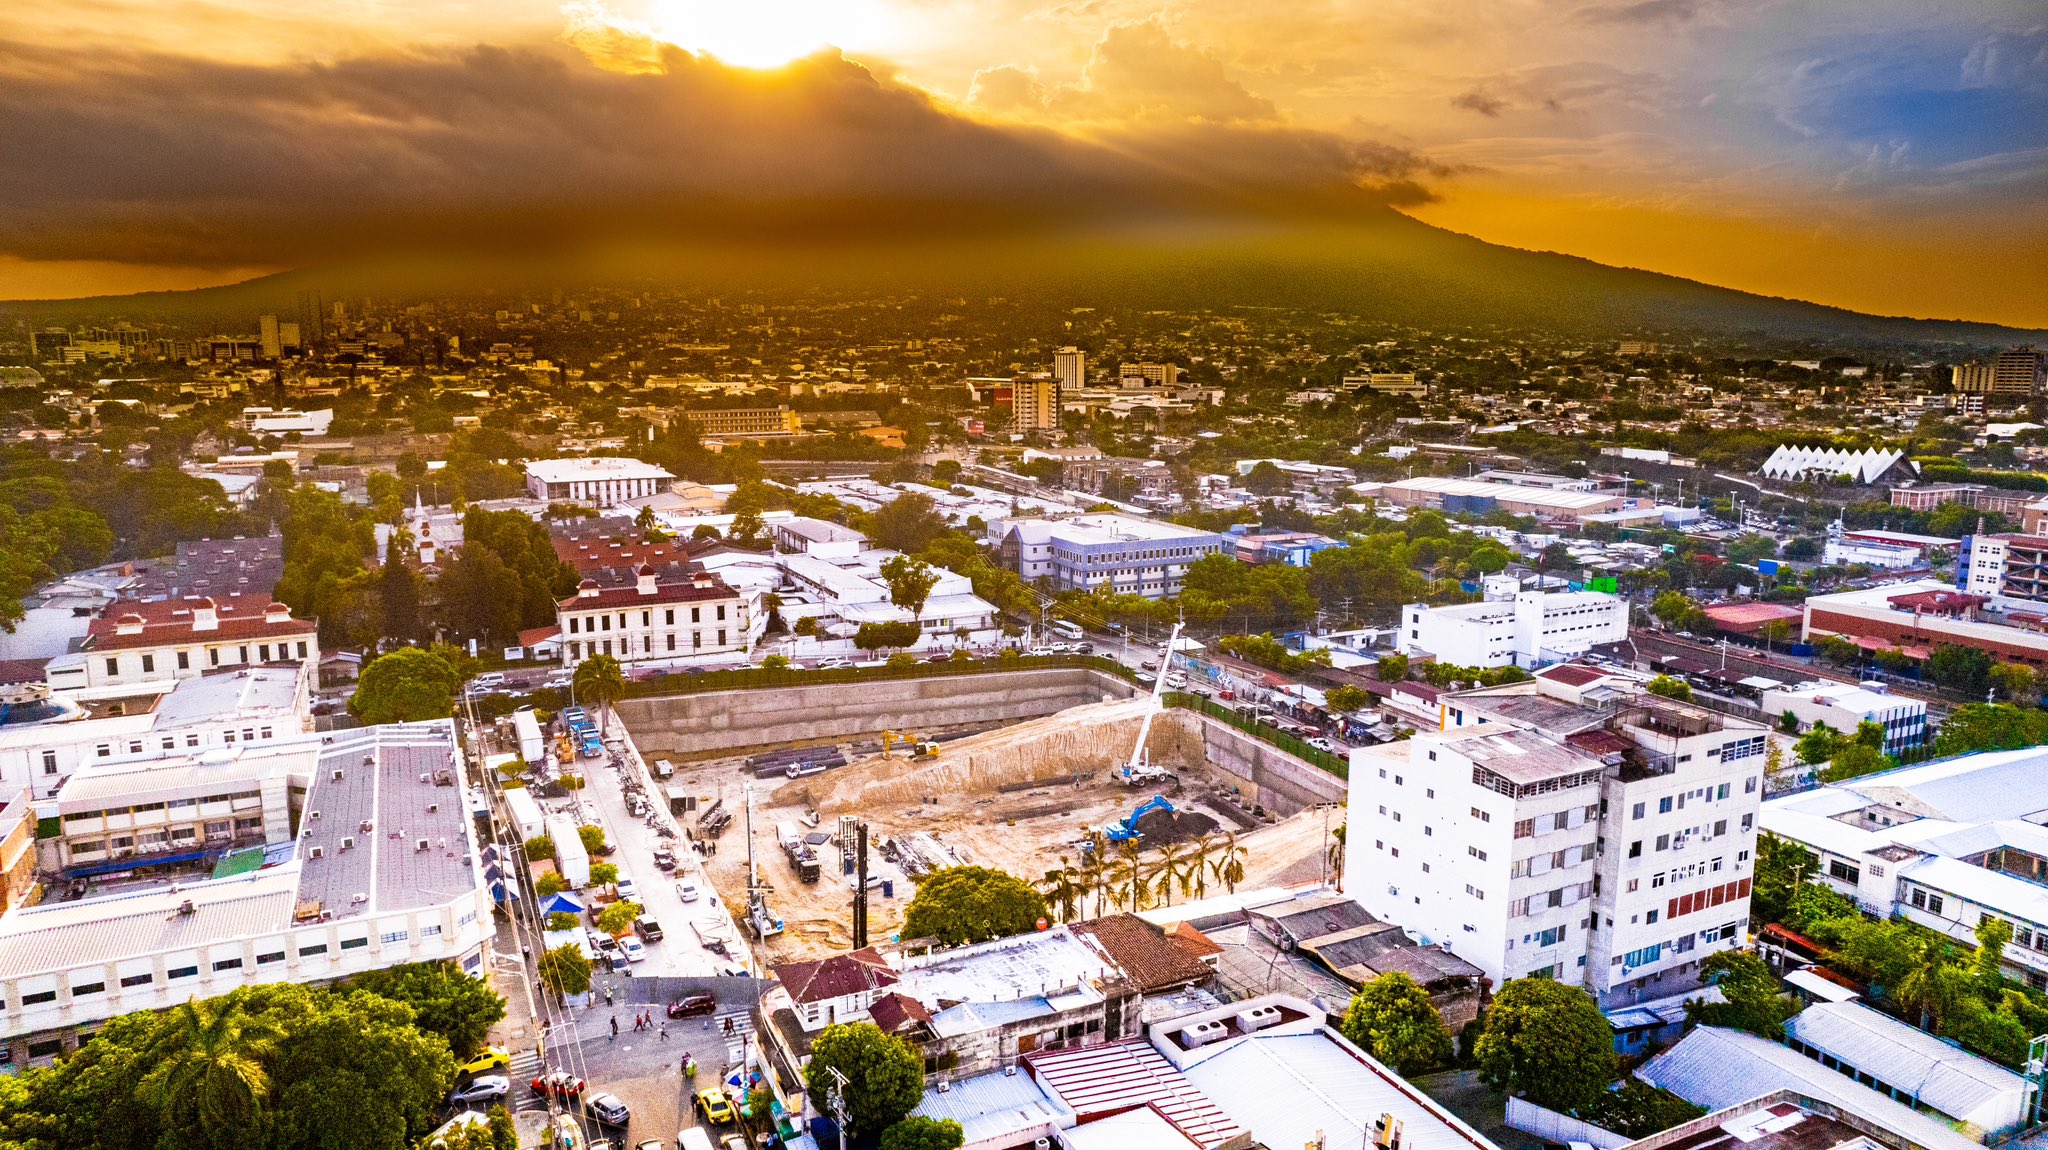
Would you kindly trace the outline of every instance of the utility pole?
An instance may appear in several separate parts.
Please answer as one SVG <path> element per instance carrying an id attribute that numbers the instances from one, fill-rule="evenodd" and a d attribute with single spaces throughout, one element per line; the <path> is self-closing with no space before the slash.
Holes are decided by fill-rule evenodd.
<path id="1" fill-rule="evenodd" d="M 854 950 L 864 949 L 868 944 L 868 891 L 867 887 L 868 831 L 867 824 L 863 821 L 855 825 L 856 842 L 855 851 L 855 889 L 853 903 L 852 939 Z"/>
<path id="2" fill-rule="evenodd" d="M 827 1107 L 834 1116 L 838 1134 L 838 1150 L 846 1150 L 846 1112 L 843 1091 L 849 1080 L 839 1068 L 827 1066 L 826 1071 L 834 1082 L 827 1094 Z"/>

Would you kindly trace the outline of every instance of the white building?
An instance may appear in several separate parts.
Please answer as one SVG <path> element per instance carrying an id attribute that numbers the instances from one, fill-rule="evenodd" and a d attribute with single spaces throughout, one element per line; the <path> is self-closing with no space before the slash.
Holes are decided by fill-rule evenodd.
<path id="1" fill-rule="evenodd" d="M 1001 526 L 1000 546 L 1003 563 L 1027 579 L 1047 578 L 1059 590 L 1092 590 L 1107 582 L 1114 591 L 1156 600 L 1177 594 L 1188 567 L 1205 555 L 1232 552 L 1232 544 L 1224 535 L 1172 523 L 1118 514 L 1088 514 L 1060 520 L 1012 519 Z"/>
<path id="2" fill-rule="evenodd" d="M 248 667 L 151 685 L 145 690 L 125 688 L 52 697 L 48 702 L 14 710 L 0 720 L 0 793 L 22 786 L 31 787 L 37 798 L 49 798 L 81 766 L 151 759 L 173 753 L 202 753 L 299 736 L 313 729 L 309 695 L 312 673 L 300 665 Z"/>
<path id="3" fill-rule="evenodd" d="M 602 508 L 654 495 L 666 489 L 675 477 L 660 467 L 635 459 L 619 457 L 588 457 L 528 461 L 525 466 L 528 492 L 536 499 L 552 502 L 578 502 Z"/>
<path id="4" fill-rule="evenodd" d="M 1746 924 L 1766 728 L 1649 695 L 1633 679 L 1571 663 L 1550 669 L 1523 683 L 1441 696 L 1442 731 L 1423 731 L 1407 742 L 1352 752 L 1346 870 L 1355 896 L 1376 916 L 1405 924 L 1427 944 L 1442 944 L 1498 981 L 1537 973 L 1584 985 L 1608 1006 L 1661 997 L 1696 983 L 1698 963 L 1713 951 L 1739 947 Z"/>
<path id="5" fill-rule="evenodd" d="M 745 653 L 759 632 L 750 601 L 710 572 L 695 571 L 684 581 L 660 582 L 653 567 L 642 565 L 632 586 L 601 587 L 594 579 L 583 579 L 575 596 L 558 602 L 557 622 L 563 664 L 568 667 L 598 653 L 612 656 L 624 664 L 678 662 L 698 656 Z"/>
<path id="6" fill-rule="evenodd" d="M 1919 747 L 1928 739 L 1927 708 L 1925 702 L 1891 694 L 1881 681 L 1859 686 L 1833 682 L 1810 682 L 1764 691 L 1759 704 L 1765 716 L 1793 715 L 1804 732 L 1820 722 L 1843 734 L 1853 734 L 1862 721 L 1877 722 L 1886 729 L 1885 753 L 1895 755 L 1906 749 Z"/>
<path id="7" fill-rule="evenodd" d="M 2048 988 L 2048 829 L 2039 824 L 2048 819 L 2048 748 L 1973 754 L 1869 775 L 1767 802 L 1759 814 L 1763 829 L 1812 850 L 1820 860 L 1816 878 L 1853 900 L 1869 914 L 1901 917 L 1974 946 L 1979 920 L 1990 915 L 2012 923 L 2014 935 L 2003 956 L 2008 973 L 2038 988 Z"/>
<path id="8" fill-rule="evenodd" d="M 1517 591 L 1512 598 L 1452 606 L 1406 605 L 1397 644 L 1404 654 L 1434 656 L 1439 662 L 1468 667 L 1537 666 L 1582 655 L 1597 645 L 1623 641 L 1630 634 L 1628 601 L 1602 592 Z"/>
<path id="9" fill-rule="evenodd" d="M 1780 445 L 1757 472 L 1764 478 L 1788 481 L 1812 479 L 1836 480 L 1864 485 L 1874 484 L 1894 476 L 1895 469 L 1904 471 L 1904 478 L 1917 474 L 1917 468 L 1905 463 L 1903 452 L 1872 449 L 1854 452 L 1838 449 Z"/>
<path id="10" fill-rule="evenodd" d="M 209 822 L 237 823 L 246 817 L 263 821 L 244 837 L 261 839 L 250 851 L 218 860 L 203 846 L 202 877 L 166 874 L 156 885 L 135 886 L 131 877 L 106 893 L 19 909 L 0 919 L 0 1037 L 16 1065 L 53 1060 L 111 1017 L 139 1010 L 155 1010 L 265 982 L 325 983 L 369 970 L 416 962 L 447 961 L 480 978 L 488 973 L 493 922 L 450 722 L 373 727 L 220 758 L 205 756 L 166 766 L 173 778 L 156 778 L 148 767 L 95 768 L 71 780 L 79 800 L 38 805 L 43 818 L 60 818 L 69 848 L 81 859 L 92 836 L 138 838 L 134 848 L 103 848 L 107 861 L 68 867 L 57 877 L 91 884 L 98 872 L 173 864 L 194 851 L 169 841 L 170 831 Z M 256 806 L 243 806 L 241 777 L 259 763 L 283 784 L 275 804 L 259 782 Z M 190 797 L 194 819 L 173 812 L 182 798 L 158 801 L 168 787 Z M 146 850 L 141 837 L 160 833 L 166 843 Z M 288 795 L 304 803 L 295 828 Z M 140 788 L 125 795 L 116 793 L 124 781 Z"/>
<path id="11" fill-rule="evenodd" d="M 288 607 L 264 594 L 114 602 L 94 620 L 76 652 L 50 660 L 44 672 L 52 690 L 64 691 L 168 682 L 222 668 L 277 663 L 299 663 L 315 674 L 320 659 L 316 621 L 294 619 Z"/>

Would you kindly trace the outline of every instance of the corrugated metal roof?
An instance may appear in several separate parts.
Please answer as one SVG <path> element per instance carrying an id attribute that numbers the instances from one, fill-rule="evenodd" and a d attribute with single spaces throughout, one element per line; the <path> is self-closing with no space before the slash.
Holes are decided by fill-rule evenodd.
<path id="1" fill-rule="evenodd" d="M 296 868 L 279 868 L 236 878 L 190 884 L 177 891 L 161 888 L 132 894 L 22 908 L 0 920 L 0 980 L 68 969 L 83 961 L 112 962 L 124 958 L 223 942 L 282 930 L 290 925 L 295 905 Z M 193 905 L 192 914 L 179 913 L 179 906 L 188 899 Z"/>
<path id="2" fill-rule="evenodd" d="M 995 1072 L 954 1081 L 942 1092 L 929 1085 L 913 1114 L 937 1120 L 951 1119 L 961 1124 L 967 1146 L 1002 1137 L 1030 1136 L 1042 1128 L 1063 1126 L 1072 1123 L 1072 1113 L 1052 1099 L 1028 1074 Z"/>
<path id="3" fill-rule="evenodd" d="M 1168 1120 L 1206 1150 L 1240 1135 L 1244 1128 L 1149 1043 L 1139 1038 L 1026 1056 L 1026 1065 L 1045 1090 L 1079 1116 L 1099 1115 L 1154 1103 Z"/>
<path id="4" fill-rule="evenodd" d="M 1814 1005 L 1787 1022 L 1787 1033 L 1799 1042 L 1834 1055 L 1836 1059 L 1949 1116 L 1997 1127 L 2017 1116 L 2025 1085 L 2021 1076 L 1858 1003 L 1840 1002 Z"/>
<path id="5" fill-rule="evenodd" d="M 1785 1088 L 1840 1107 L 1901 1135 L 1927 1150 L 1982 1150 L 1981 1145 L 1950 1129 L 1948 1125 L 1909 1108 L 1789 1048 L 1749 1034 L 1715 1027 L 1700 1027 L 1638 1069 L 1636 1076 L 1714 1112 Z"/>
<path id="6" fill-rule="evenodd" d="M 1332 1147 L 1362 1146 L 1378 1118 L 1388 1113 L 1402 1123 L 1403 1150 L 1495 1150 L 1495 1144 L 1432 1102 L 1393 1073 L 1372 1064 L 1325 1034 L 1248 1036 L 1231 1048 L 1190 1068 L 1186 1076 L 1250 1131 L 1257 1142 L 1274 1147 L 1313 1145 L 1320 1131 Z"/>

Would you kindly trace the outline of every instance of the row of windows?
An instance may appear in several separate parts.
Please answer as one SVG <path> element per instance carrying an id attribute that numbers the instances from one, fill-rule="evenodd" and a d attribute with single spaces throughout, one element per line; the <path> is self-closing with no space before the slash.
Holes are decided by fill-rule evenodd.
<path id="1" fill-rule="evenodd" d="M 239 741 L 271 740 L 274 736 L 274 728 L 270 726 L 241 728 Z M 44 774 L 54 774 L 57 770 L 57 755 L 55 751 L 45 750 L 42 758 Z M 159 748 L 164 751 L 177 750 L 178 736 L 167 734 L 159 737 Z M 140 754 L 144 752 L 145 740 L 137 738 L 126 741 L 125 750 L 126 754 Z M 189 731 L 184 734 L 184 747 L 199 748 L 202 743 L 201 732 Z M 101 742 L 95 749 L 96 756 L 102 758 L 112 757 L 117 744 Z M 226 745 L 238 742 L 236 729 L 229 728 L 222 731 L 222 740 Z"/>
<path id="2" fill-rule="evenodd" d="M 24 1007 L 54 1002 L 58 993 L 54 990 L 23 993 L 20 999 Z M 199 972 L 197 964 L 166 969 L 166 981 L 172 981 L 196 976 Z M 155 980 L 153 973 L 141 973 L 120 978 L 120 987 L 127 988 L 152 984 Z M 213 961 L 210 968 L 217 973 L 243 968 L 244 960 L 239 956 Z M 81 983 L 70 989 L 74 997 L 103 993 L 106 985 L 102 982 Z M 327 954 L 328 946 L 324 943 L 310 943 L 299 948 L 300 957 L 312 957 Z M 259 966 L 283 961 L 287 957 L 284 951 L 258 953 L 255 959 Z M 368 945 L 367 938 L 342 939 L 341 950 L 359 949 Z M 406 940 L 408 932 L 398 931 L 381 936 L 381 941 L 388 943 Z M 423 937 L 441 934 L 438 924 L 422 930 Z"/>
<path id="3" fill-rule="evenodd" d="M 607 632 L 613 630 L 613 615 L 587 616 L 571 614 L 567 616 L 569 634 Z M 673 608 L 664 608 L 664 626 L 674 626 L 677 621 L 677 611 Z M 642 609 L 640 613 L 640 626 L 645 627 L 652 626 L 652 609 Z M 703 623 L 703 607 L 691 607 L 690 612 L 690 623 Z M 622 631 L 628 628 L 629 612 L 617 612 L 617 629 Z M 728 606 L 720 604 L 715 609 L 715 621 L 727 621 Z"/>
<path id="4" fill-rule="evenodd" d="M 630 656 L 633 652 L 630 639 L 622 637 L 616 641 L 616 650 L 612 639 L 584 641 L 573 641 L 567 644 L 571 660 L 579 660 L 587 654 L 614 654 Z M 678 651 L 678 636 L 673 632 L 665 636 L 663 650 L 670 653 Z M 642 636 L 640 654 L 655 654 L 654 636 Z M 705 645 L 703 632 L 691 632 L 691 651 L 702 650 Z M 722 648 L 728 645 L 727 630 L 716 630 L 714 647 Z"/>
<path id="5" fill-rule="evenodd" d="M 298 640 L 294 656 L 292 644 L 281 642 L 274 645 L 267 643 L 257 645 L 258 662 L 282 661 L 293 658 L 304 659 L 308 657 L 308 643 Z M 138 656 L 140 673 L 146 675 L 155 673 L 157 668 L 156 653 L 144 653 Z M 107 676 L 121 675 L 122 657 L 117 655 L 105 656 L 104 663 Z M 191 670 L 190 651 L 180 650 L 174 653 L 176 670 Z M 208 647 L 209 666 L 217 667 L 222 665 L 222 647 Z M 245 644 L 238 646 L 238 663 L 250 663 L 251 646 Z"/>

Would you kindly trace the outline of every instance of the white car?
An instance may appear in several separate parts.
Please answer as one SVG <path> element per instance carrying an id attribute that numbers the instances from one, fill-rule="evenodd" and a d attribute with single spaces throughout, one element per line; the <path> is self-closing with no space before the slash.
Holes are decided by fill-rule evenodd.
<path id="1" fill-rule="evenodd" d="M 452 1104 L 464 1104 L 503 1098 L 509 1093 L 511 1086 L 509 1077 L 502 1075 L 488 1075 L 477 1078 L 467 1085 L 456 1090 L 448 1097 Z"/>
<path id="2" fill-rule="evenodd" d="M 695 901 L 699 896 L 699 890 L 694 881 L 686 879 L 678 879 L 675 885 L 676 893 L 682 902 L 687 903 Z"/>
<path id="3" fill-rule="evenodd" d="M 629 962 L 641 962 L 647 958 L 647 951 L 638 937 L 626 936 L 621 939 L 619 944 L 621 951 Z"/>
<path id="4" fill-rule="evenodd" d="M 588 1098 L 585 1102 L 586 1111 L 601 1121 L 614 1126 L 624 1126 L 630 1121 L 630 1112 L 626 1104 L 615 1095 L 608 1093 L 599 1093 Z"/>
<path id="5" fill-rule="evenodd" d="M 620 874 L 615 883 L 619 898 L 624 901 L 638 902 L 637 893 L 637 887 L 633 879 L 628 875 Z"/>
<path id="6" fill-rule="evenodd" d="M 1309 746 L 1325 752 L 1333 752 L 1337 749 L 1329 738 L 1319 736 L 1310 738 L 1306 741 Z"/>
<path id="7" fill-rule="evenodd" d="M 849 668 L 854 665 L 850 659 L 835 657 L 822 660 L 814 664 L 814 669 L 838 669 Z"/>

